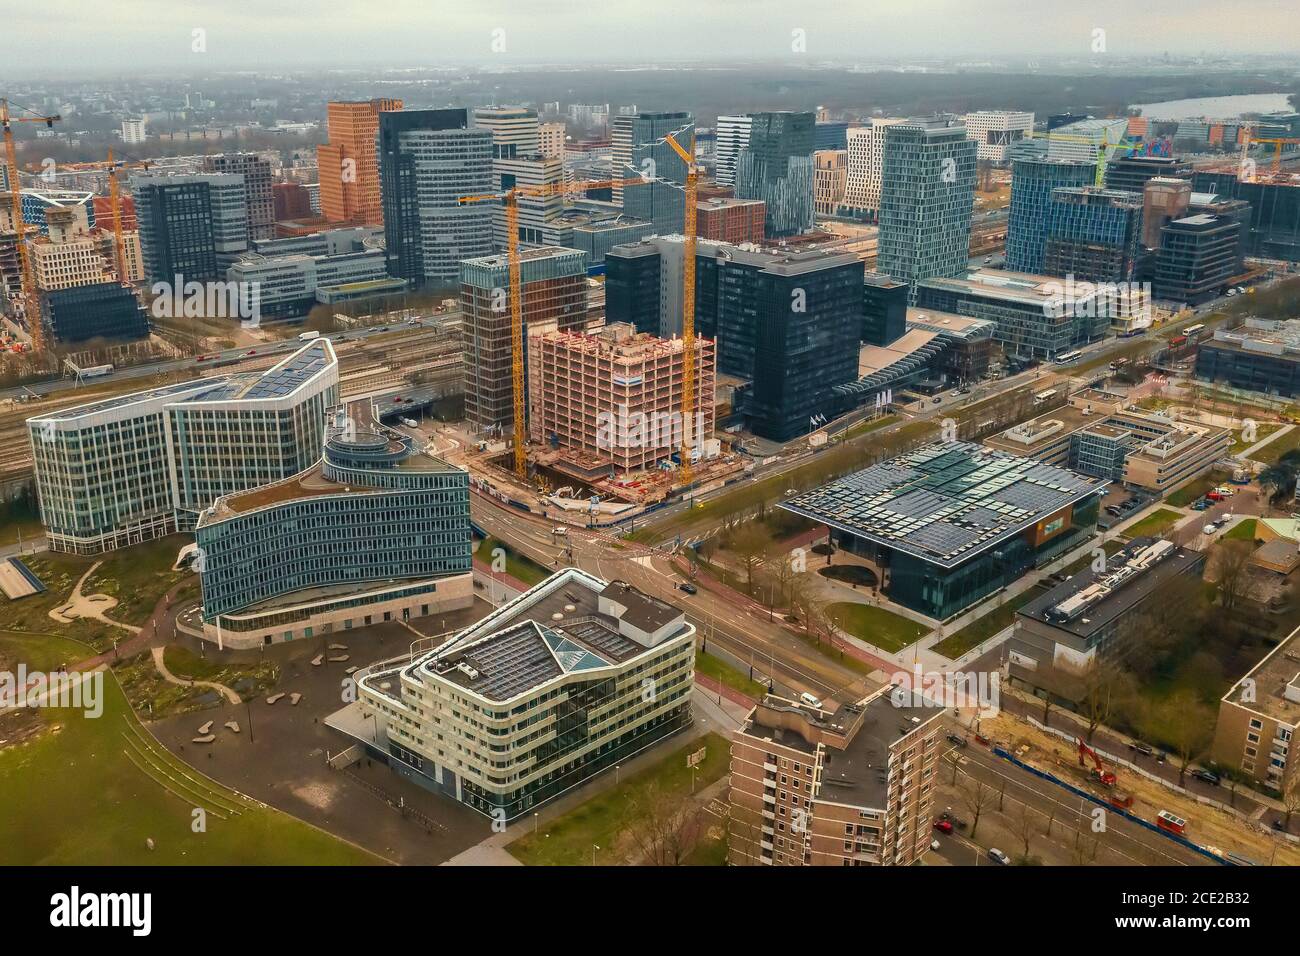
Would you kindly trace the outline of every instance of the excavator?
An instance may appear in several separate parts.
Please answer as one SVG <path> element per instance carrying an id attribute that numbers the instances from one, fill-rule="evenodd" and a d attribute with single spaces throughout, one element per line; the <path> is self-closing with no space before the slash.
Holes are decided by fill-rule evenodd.
<path id="1" fill-rule="evenodd" d="M 1080 738 L 1076 738 L 1078 749 L 1079 766 L 1085 767 L 1087 763 L 1087 758 L 1091 758 L 1093 765 L 1089 772 L 1091 778 L 1100 782 L 1103 786 L 1112 791 L 1107 797 L 1108 802 L 1121 809 L 1126 809 L 1132 806 L 1133 800 L 1132 796 L 1122 791 L 1116 789 L 1118 779 L 1114 772 L 1105 768 L 1097 753 Z"/>

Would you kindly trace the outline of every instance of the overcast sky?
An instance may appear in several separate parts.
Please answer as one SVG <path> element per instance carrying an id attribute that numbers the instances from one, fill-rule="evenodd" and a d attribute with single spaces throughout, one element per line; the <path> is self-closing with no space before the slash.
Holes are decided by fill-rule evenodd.
<path id="1" fill-rule="evenodd" d="M 1300 0 L 454 0 L 0 0 L 7 35 L 0 67 L 5 75 L 93 70 L 121 71 L 307 68 L 334 65 L 432 66 L 490 62 L 703 60 L 711 58 L 868 60 L 897 57 L 1091 54 L 1098 35 L 1114 56 L 1300 51 Z M 205 30 L 206 52 L 193 52 L 195 30 Z M 803 30 L 803 51 L 795 51 L 796 30 Z"/>

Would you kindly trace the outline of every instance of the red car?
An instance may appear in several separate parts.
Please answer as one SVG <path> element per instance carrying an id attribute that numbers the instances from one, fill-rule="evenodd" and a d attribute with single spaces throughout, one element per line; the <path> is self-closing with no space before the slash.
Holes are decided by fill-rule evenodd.
<path id="1" fill-rule="evenodd" d="M 255 349 L 250 349 L 245 355 L 252 356 L 257 354 L 257 350 Z"/>
<path id="2" fill-rule="evenodd" d="M 953 824 L 948 820 L 942 820 L 942 819 L 934 821 L 933 828 L 946 834 L 951 834 L 953 830 Z"/>

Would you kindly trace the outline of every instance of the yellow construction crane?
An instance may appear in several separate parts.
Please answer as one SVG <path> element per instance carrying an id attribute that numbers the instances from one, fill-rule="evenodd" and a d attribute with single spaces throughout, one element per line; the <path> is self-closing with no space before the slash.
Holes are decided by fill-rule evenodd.
<path id="1" fill-rule="evenodd" d="M 8 100 L 0 98 L 0 127 L 3 131 L 6 164 L 20 265 L 23 307 L 30 331 L 32 352 L 39 358 L 43 354 L 44 346 L 43 326 L 31 262 L 26 247 L 21 198 L 21 186 L 11 125 L 14 122 L 40 122 L 51 128 L 54 122 L 62 120 L 59 115 L 45 116 L 39 115 L 12 117 Z"/>
<path id="2" fill-rule="evenodd" d="M 667 143 L 686 165 L 683 270 L 683 356 L 681 473 L 683 484 L 689 484 L 692 477 L 691 450 L 691 431 L 694 427 L 695 345 L 695 257 L 697 222 L 697 168 L 694 162 L 693 126 L 692 139 L 689 149 L 682 146 L 672 133 L 665 137 Z M 696 445 L 703 441 L 703 436 L 695 436 Z"/>
<path id="3" fill-rule="evenodd" d="M 120 186 L 117 175 L 120 169 L 147 169 L 154 164 L 148 161 L 135 161 L 115 160 L 110 147 L 106 161 L 63 164 L 62 168 L 67 171 L 107 170 L 113 221 L 113 229 L 115 244 L 115 264 L 120 282 L 124 284 L 128 282 L 122 223 Z"/>
<path id="4" fill-rule="evenodd" d="M 512 383 L 513 404 L 514 470 L 519 478 L 527 478 L 527 466 L 525 444 L 526 390 L 524 382 L 524 355 L 521 268 L 518 233 L 518 196 L 540 197 L 559 195 L 618 185 L 627 186 L 643 184 L 652 181 L 641 177 L 620 180 L 582 181 L 531 186 L 515 186 L 503 192 L 459 197 L 460 205 L 494 200 L 502 202 L 506 217 L 509 305 L 511 329 Z"/>
<path id="5" fill-rule="evenodd" d="M 1094 138 L 1080 135 L 1058 133 L 1054 131 L 1046 132 L 1035 131 L 1030 134 L 1032 138 L 1045 138 L 1052 141 L 1087 144 L 1096 148 L 1094 185 L 1101 188 L 1104 184 L 1104 175 L 1107 164 L 1117 151 L 1140 148 L 1144 145 L 1143 141 L 1126 137 L 1114 143 L 1105 142 L 1097 143 Z"/>

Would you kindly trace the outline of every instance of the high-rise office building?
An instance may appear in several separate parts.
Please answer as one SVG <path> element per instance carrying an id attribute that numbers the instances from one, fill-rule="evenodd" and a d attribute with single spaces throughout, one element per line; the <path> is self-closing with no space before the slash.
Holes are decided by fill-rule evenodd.
<path id="1" fill-rule="evenodd" d="M 1043 159 L 1013 160 L 1010 205 L 1008 214 L 1005 265 L 1008 270 L 1032 274 L 1042 274 L 1052 194 L 1056 188 L 1088 186 L 1094 182 L 1095 163 L 1072 160 Z"/>
<path id="2" fill-rule="evenodd" d="M 272 238 L 274 234 L 275 215 L 273 195 L 273 173 L 270 159 L 255 153 L 224 153 L 205 157 L 204 168 L 211 172 L 243 176 L 247 209 L 248 240 L 263 240 Z"/>
<path id="3" fill-rule="evenodd" d="M 1004 166 L 1008 161 L 1008 152 L 1012 144 L 1030 135 L 1034 124 L 1034 114 L 1030 112 L 1012 111 L 983 110 L 966 114 L 964 120 L 967 136 L 978 144 L 978 159 Z"/>
<path id="4" fill-rule="evenodd" d="M 768 237 L 787 237 L 811 231 L 814 220 L 814 114 L 809 112 L 765 112 L 752 114 L 748 145 L 739 154 L 736 171 L 736 197 L 746 199 L 762 199 L 766 205 L 766 228 Z"/>
<path id="5" fill-rule="evenodd" d="M 1242 231 L 1240 222 L 1228 217 L 1200 213 L 1169 221 L 1161 230 L 1161 244 L 1156 257 L 1151 289 L 1156 298 L 1176 303 L 1198 304 L 1219 295 L 1232 277 L 1237 274 L 1241 252 Z"/>
<path id="6" fill-rule="evenodd" d="M 1108 189 L 1141 193 L 1148 181 L 1157 177 L 1190 181 L 1192 177 L 1192 164 L 1188 161 L 1165 156 L 1134 155 L 1130 156 L 1117 156 L 1109 162 L 1104 172 L 1104 185 Z"/>
<path id="7" fill-rule="evenodd" d="M 505 434 L 514 426 L 513 356 L 508 264 L 503 254 L 464 260 L 459 264 L 460 294 L 464 341 L 465 415 L 470 422 L 481 430 L 498 429 Z M 553 327 L 561 331 L 581 328 L 587 319 L 586 255 L 578 250 L 555 247 L 534 247 L 521 250 L 521 309 L 525 342 L 531 327 Z"/>
<path id="8" fill-rule="evenodd" d="M 968 270 L 971 220 L 974 197 L 977 145 L 966 137 L 965 127 L 946 118 L 913 119 L 887 128 L 885 135 L 877 270 L 910 284 L 914 300 L 916 283 L 926 278 L 959 276 Z"/>
<path id="9" fill-rule="evenodd" d="M 1055 276 L 1073 276 L 1079 280 L 1098 282 L 1129 282 L 1135 279 L 1141 250 L 1142 196 L 1136 193 L 1084 186 L 1059 188 L 1053 191 L 1048 218 L 1043 273 Z"/>
<path id="10" fill-rule="evenodd" d="M 493 159 L 533 156 L 539 152 L 539 123 L 536 110 L 525 107 L 503 106 L 487 106 L 474 109 L 474 128 L 491 130 Z"/>
<path id="11" fill-rule="evenodd" d="M 132 176 L 131 189 L 136 205 L 146 282 L 173 284 L 179 275 L 186 280 L 207 281 L 218 277 L 209 181 L 202 177 Z"/>
<path id="12" fill-rule="evenodd" d="M 1189 180 L 1177 178 L 1154 177 L 1146 180 L 1143 195 L 1143 227 L 1142 244 L 1145 249 L 1154 249 L 1160 247 L 1161 231 L 1166 223 L 1173 219 L 1183 218 L 1187 213 L 1193 188 Z"/>
<path id="13" fill-rule="evenodd" d="M 310 342 L 263 373 L 201 379 L 103 399 L 26 420 L 42 517 L 52 551 L 97 554 L 193 527 L 198 515 L 221 495 L 278 482 L 307 468 L 321 456 L 325 409 L 338 402 L 338 362 L 328 338 Z"/>
<path id="14" fill-rule="evenodd" d="M 844 206 L 858 216 L 869 219 L 876 219 L 879 213 L 883 165 L 885 129 L 906 121 L 901 118 L 874 118 L 868 126 L 851 128 L 846 132 L 847 150 L 847 165 Z"/>
<path id="15" fill-rule="evenodd" d="M 137 340 L 149 335 L 149 325 L 145 310 L 132 290 L 115 281 L 108 281 L 65 288 L 41 296 L 42 319 L 46 324 L 54 341 L 61 343 L 75 343 L 97 338 L 117 340 Z"/>
<path id="16" fill-rule="evenodd" d="M 493 202 L 460 203 L 462 197 L 487 194 L 493 192 L 492 131 L 467 128 L 466 110 L 460 109 L 387 111 L 379 113 L 379 157 L 385 234 L 389 275 L 406 279 L 414 286 L 450 286 L 457 281 L 460 260 L 490 254 L 492 245 Z"/>
<path id="17" fill-rule="evenodd" d="M 682 233 L 685 227 L 685 186 L 687 175 L 686 164 L 665 140 L 670 133 L 681 147 L 689 152 L 694 148 L 694 119 L 688 111 L 640 113 L 631 118 L 631 159 L 625 166 L 613 168 L 613 178 L 646 177 L 650 182 L 626 186 L 623 190 L 623 210 L 629 216 L 651 223 L 656 233 L 663 235 Z"/>
<path id="18" fill-rule="evenodd" d="M 623 185 L 618 181 L 630 177 L 629 167 L 632 161 L 633 123 L 634 118 L 630 113 L 613 117 L 610 127 L 610 158 L 611 178 L 616 183 L 611 189 L 611 198 L 614 203 L 622 205 L 624 201 Z"/>
<path id="19" fill-rule="evenodd" d="M 715 180 L 719 185 L 734 186 L 736 166 L 740 154 L 748 145 L 752 119 L 746 115 L 718 116 L 716 128 L 715 167 Z"/>
<path id="20" fill-rule="evenodd" d="M 1048 145 L 1048 159 L 1072 159 L 1096 164 L 1103 152 L 1107 152 L 1124 138 L 1127 132 L 1127 120 L 1123 118 L 1113 119 L 1083 119 L 1053 128 L 1049 124 Z"/>
<path id="21" fill-rule="evenodd" d="M 817 119 L 814 126 L 814 152 L 826 150 L 847 150 L 847 131 L 850 125 L 846 122 Z"/>
<path id="22" fill-rule="evenodd" d="M 247 648 L 346 631 L 385 621 L 405 621 L 469 607 L 473 602 L 468 472 L 424 453 L 411 436 L 392 431 L 375 422 L 369 400 L 361 399 L 313 422 L 323 433 L 320 457 L 288 480 L 220 496 L 198 518 L 195 537 L 203 558 L 201 573 L 204 636 L 226 647 Z"/>
<path id="23" fill-rule="evenodd" d="M 402 110 L 403 104 L 400 99 L 381 98 L 357 102 L 330 102 L 327 109 L 328 142 L 317 148 L 320 191 L 320 214 L 332 222 L 354 222 L 361 225 L 382 225 L 383 213 L 377 153 L 379 114 L 385 111 Z"/>
<path id="24" fill-rule="evenodd" d="M 474 113 L 474 127 L 492 132 L 492 163 L 494 189 L 505 190 L 515 187 L 557 187 L 563 180 L 563 161 L 559 158 L 547 158 L 541 153 L 539 124 L 536 111 L 526 107 L 490 106 L 476 109 Z M 519 241 L 532 244 L 557 244 L 557 238 L 551 225 L 563 211 L 563 196 L 557 191 L 550 194 L 521 194 L 516 197 Z M 506 210 L 503 204 L 494 207 L 493 240 L 498 250 L 506 248 L 507 238 Z"/>

